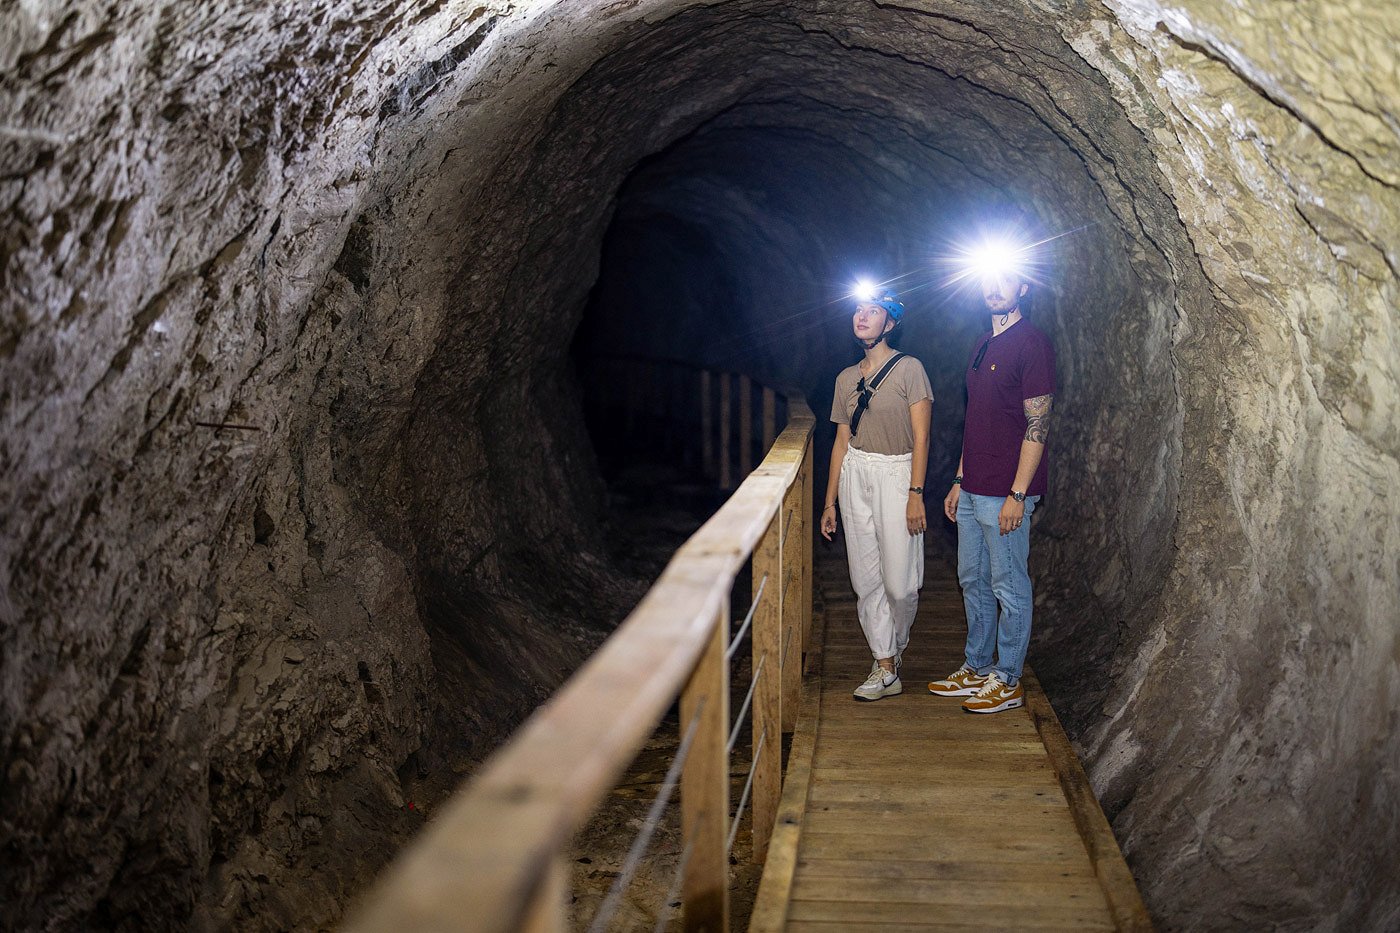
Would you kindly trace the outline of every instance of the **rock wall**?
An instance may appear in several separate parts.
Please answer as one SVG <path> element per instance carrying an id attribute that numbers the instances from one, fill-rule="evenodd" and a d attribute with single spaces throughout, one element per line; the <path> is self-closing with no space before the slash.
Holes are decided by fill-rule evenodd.
<path id="1" fill-rule="evenodd" d="M 1400 923 L 1400 892 L 1389 872 L 1400 837 L 1400 520 L 1396 71 L 1400 16 L 1383 4 L 1147 2 L 709 2 L 417 4 L 347 0 L 273 10 L 255 4 L 149 3 L 121 8 L 32 0 L 0 12 L 0 419 L 0 749 L 0 889 L 13 927 L 322 927 L 417 822 L 403 795 L 423 769 L 463 770 L 555 683 L 614 619 L 620 590 L 592 535 L 603 503 L 569 355 L 633 344 L 803 384 L 820 409 L 848 352 L 838 299 L 849 275 L 917 271 L 988 213 L 1014 213 L 1056 239 L 1035 306 L 1061 352 L 1052 497 L 1038 526 L 1038 667 L 1074 733 L 1152 910 L 1164 928 L 1382 929 Z M 928 362 L 939 395 L 933 476 L 956 459 L 960 356 L 980 326 L 974 303 L 929 276 L 911 296 L 906 346 Z"/>

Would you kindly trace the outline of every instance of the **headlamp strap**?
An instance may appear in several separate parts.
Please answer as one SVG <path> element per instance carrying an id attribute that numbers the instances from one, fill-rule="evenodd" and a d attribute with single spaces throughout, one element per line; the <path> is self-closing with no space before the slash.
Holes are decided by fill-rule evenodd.
<path id="1" fill-rule="evenodd" d="M 896 352 L 870 381 L 868 386 L 864 376 L 859 381 L 857 387 L 859 394 L 857 405 L 851 417 L 850 427 L 853 437 L 857 432 L 860 421 L 873 395 L 879 388 L 892 369 L 905 354 Z"/>

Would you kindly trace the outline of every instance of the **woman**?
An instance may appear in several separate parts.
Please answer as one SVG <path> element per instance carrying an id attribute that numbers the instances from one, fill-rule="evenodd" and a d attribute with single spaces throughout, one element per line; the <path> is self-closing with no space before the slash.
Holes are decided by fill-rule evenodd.
<path id="1" fill-rule="evenodd" d="M 881 292 L 874 299 L 858 301 L 852 320 L 854 336 L 864 349 L 864 360 L 838 374 L 830 419 L 838 425 L 820 528 L 828 541 L 837 529 L 838 492 L 852 584 L 857 595 L 859 620 L 875 661 L 867 680 L 853 691 L 856 699 L 871 701 L 902 692 L 899 670 L 901 656 L 908 642 L 923 578 L 923 535 L 927 525 L 923 496 L 933 395 L 926 372 L 918 359 L 896 352 L 887 341 L 900 323 L 905 308 L 892 292 Z"/>

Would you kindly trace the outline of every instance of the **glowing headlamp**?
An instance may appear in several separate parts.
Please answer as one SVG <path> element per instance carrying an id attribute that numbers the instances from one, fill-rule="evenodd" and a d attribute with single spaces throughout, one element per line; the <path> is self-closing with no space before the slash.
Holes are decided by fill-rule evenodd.
<path id="1" fill-rule="evenodd" d="M 1027 247 L 1004 240 L 986 240 L 967 252 L 962 262 L 968 275 L 982 279 L 1011 276 L 1025 279 L 1029 262 L 1029 252 Z"/>
<path id="2" fill-rule="evenodd" d="M 878 286 L 874 283 L 868 280 L 862 279 L 857 282 L 851 294 L 852 298 L 859 302 L 870 302 L 876 299 L 878 290 Z"/>

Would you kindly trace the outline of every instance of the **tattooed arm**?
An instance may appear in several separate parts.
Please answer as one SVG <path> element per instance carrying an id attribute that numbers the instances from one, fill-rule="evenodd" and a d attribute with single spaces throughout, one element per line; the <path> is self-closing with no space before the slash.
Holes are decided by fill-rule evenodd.
<path id="1" fill-rule="evenodd" d="M 1026 492 L 1042 459 L 1049 431 L 1049 421 L 1053 398 L 1050 394 L 1023 400 L 1023 409 L 1027 422 L 1027 428 L 1021 446 L 1017 471 L 1012 487 L 1013 491 Z M 1008 534 L 1021 524 L 1025 506 L 1008 497 L 999 517 L 1001 534 Z"/>
<path id="2" fill-rule="evenodd" d="M 1051 394 L 1023 400 L 1023 410 L 1028 424 L 1021 447 L 1019 460 L 1013 490 L 1024 492 L 1030 484 L 1041 461 L 1049 432 L 1049 422 L 1053 399 Z"/>

